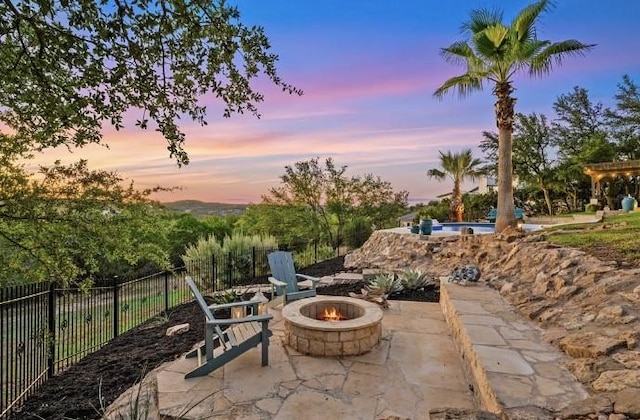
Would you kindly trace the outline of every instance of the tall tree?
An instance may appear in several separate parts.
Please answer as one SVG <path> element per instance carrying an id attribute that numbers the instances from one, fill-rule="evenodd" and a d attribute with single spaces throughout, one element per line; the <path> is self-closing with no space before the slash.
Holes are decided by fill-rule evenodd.
<path id="1" fill-rule="evenodd" d="M 324 168 L 317 157 L 309 160 L 297 162 L 292 166 L 285 166 L 285 174 L 281 176 L 282 186 L 271 189 L 268 195 L 263 196 L 263 203 L 291 206 L 303 206 L 310 210 L 314 217 L 313 224 L 318 227 L 317 233 L 327 235 L 332 246 L 338 246 L 342 238 L 343 229 L 350 219 L 356 217 L 368 217 L 379 211 L 390 218 L 397 217 L 407 204 L 408 193 L 405 191 L 395 192 L 390 183 L 370 174 L 363 176 L 346 176 L 347 165 L 337 167 L 331 158 L 325 159 Z M 382 225 L 388 220 L 375 220 Z"/>
<path id="2" fill-rule="evenodd" d="M 613 129 L 613 133 L 616 140 L 620 158 L 624 160 L 633 160 L 640 159 L 640 89 L 628 75 L 624 75 L 622 82 L 618 84 L 618 90 L 614 97 L 617 101 L 614 110 L 605 109 L 605 116 L 609 124 Z"/>
<path id="3" fill-rule="evenodd" d="M 514 89 L 513 82 L 515 75 L 521 71 L 528 71 L 530 76 L 540 76 L 550 73 L 554 63 L 560 65 L 565 57 L 583 54 L 594 46 L 574 40 L 555 42 L 538 39 L 536 25 L 542 13 L 549 10 L 551 5 L 550 0 L 541 0 L 526 7 L 518 13 L 511 23 L 505 25 L 501 11 L 484 9 L 472 10 L 469 21 L 463 24 L 462 29 L 467 36 L 466 40 L 456 42 L 441 50 L 442 57 L 448 62 L 465 67 L 466 72 L 447 80 L 433 94 L 440 98 L 452 90 L 464 97 L 477 90 L 482 90 L 485 80 L 494 84 L 493 92 L 497 99 L 495 106 L 496 121 L 499 132 L 498 172 L 498 217 L 496 221 L 496 231 L 501 231 L 509 226 L 515 226 L 512 178 L 512 139 L 515 99 L 512 95 Z"/>
<path id="4" fill-rule="evenodd" d="M 615 157 L 616 151 L 608 137 L 605 118 L 605 111 L 601 102 L 592 102 L 586 89 L 575 86 L 572 92 L 560 95 L 554 103 L 553 107 L 556 113 L 557 119 L 552 123 L 555 142 L 559 148 L 559 152 L 562 160 L 574 162 L 579 164 L 610 161 Z"/>
<path id="5" fill-rule="evenodd" d="M 548 213 L 552 214 L 552 206 L 550 194 L 550 188 L 555 182 L 555 175 L 557 163 L 552 149 L 555 145 L 550 126 L 545 115 L 533 113 L 528 115 L 519 113 L 515 116 L 513 136 L 513 153 L 512 158 L 514 175 L 521 181 L 531 184 L 542 191 Z M 484 131 L 480 147 L 484 152 L 487 160 L 491 161 L 491 158 L 496 156 L 499 145 L 498 134 Z"/>
<path id="6" fill-rule="evenodd" d="M 210 94 L 225 103 L 223 116 L 248 111 L 257 115 L 257 104 L 263 100 L 263 94 L 253 88 L 252 82 L 262 73 L 273 83 L 290 93 L 301 93 L 298 89 L 282 81 L 276 72 L 277 55 L 271 53 L 269 41 L 261 27 L 248 27 L 241 23 L 239 10 L 223 0 L 141 0 L 137 1 L 97 0 L 70 1 L 62 0 L 13 0 L 0 2 L 0 119 L 19 141 L 29 141 L 41 148 L 63 145 L 76 146 L 102 142 L 101 129 L 105 121 L 118 129 L 123 128 L 125 111 L 132 110 L 137 116 L 136 125 L 142 129 L 149 127 L 159 131 L 167 141 L 169 153 L 180 164 L 188 164 L 188 157 L 183 148 L 185 136 L 176 123 L 181 117 L 188 117 L 204 125 L 206 109 L 199 99 Z"/>
<path id="7" fill-rule="evenodd" d="M 520 180 L 533 184 L 542 191 L 549 216 L 553 214 L 553 209 L 550 194 L 550 188 L 555 182 L 555 171 L 557 163 L 552 150 L 554 143 L 551 133 L 551 128 L 545 115 L 533 113 L 528 115 L 517 113 L 514 127 L 513 146 L 514 151 L 513 157 L 517 175 Z"/>
<path id="8" fill-rule="evenodd" d="M 444 153 L 440 151 L 440 163 L 442 170 L 435 168 L 427 171 L 427 176 L 442 180 L 449 176 L 453 182 L 453 186 L 452 197 L 450 205 L 450 219 L 459 222 L 463 221 L 464 205 L 462 197 L 461 184 L 466 179 L 475 179 L 484 173 L 479 168 L 482 162 L 478 159 L 473 158 L 470 148 L 457 153 L 448 152 Z"/>

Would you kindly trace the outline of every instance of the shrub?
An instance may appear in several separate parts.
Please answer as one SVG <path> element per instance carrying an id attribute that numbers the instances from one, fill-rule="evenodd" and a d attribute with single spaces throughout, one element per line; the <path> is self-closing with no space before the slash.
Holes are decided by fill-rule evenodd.
<path id="1" fill-rule="evenodd" d="M 595 213 L 598 209 L 599 211 L 599 205 L 595 204 L 587 204 L 585 207 L 585 212 L 588 213 Z"/>
<path id="2" fill-rule="evenodd" d="M 212 268 L 212 256 L 216 259 L 219 267 L 224 267 L 224 271 L 231 277 L 226 280 L 235 284 L 247 279 L 251 276 L 251 269 L 255 263 L 257 272 L 266 271 L 266 258 L 253 260 L 253 249 L 257 248 L 266 253 L 279 248 L 274 236 L 246 235 L 239 233 L 235 233 L 230 236 L 225 237 L 222 244 L 212 235 L 204 239 L 198 240 L 196 244 L 188 246 L 182 258 L 187 269 L 199 286 L 205 287 L 207 279 L 213 277 Z M 216 279 L 215 289 L 223 288 L 222 281 Z"/>
<path id="3" fill-rule="evenodd" d="M 356 217 L 349 221 L 344 228 L 345 244 L 351 248 L 358 248 L 362 246 L 371 235 L 372 233 L 371 223 L 366 218 L 360 217 Z"/>

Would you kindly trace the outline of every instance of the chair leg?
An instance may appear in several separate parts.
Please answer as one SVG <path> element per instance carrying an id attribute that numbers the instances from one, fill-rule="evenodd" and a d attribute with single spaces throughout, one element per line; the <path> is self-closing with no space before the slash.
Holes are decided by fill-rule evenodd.
<path id="1" fill-rule="evenodd" d="M 268 364 L 268 350 L 269 342 L 268 327 L 267 322 L 262 322 L 261 340 L 262 360 L 262 366 L 267 366 Z"/>
<path id="2" fill-rule="evenodd" d="M 213 330 L 214 329 L 205 327 L 205 350 L 206 360 L 210 360 L 213 359 L 214 347 L 213 339 L 214 333 L 213 335 Z"/>

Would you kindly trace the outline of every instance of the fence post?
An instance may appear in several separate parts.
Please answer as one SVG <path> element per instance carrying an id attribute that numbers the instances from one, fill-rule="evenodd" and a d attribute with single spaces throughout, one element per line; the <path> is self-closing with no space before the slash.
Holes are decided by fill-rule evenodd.
<path id="1" fill-rule="evenodd" d="M 54 375 L 55 363 L 55 311 L 56 300 L 55 297 L 56 285 L 55 281 L 51 281 L 49 286 L 48 305 L 48 325 L 49 343 L 48 341 L 49 349 L 47 363 L 47 377 L 50 378 Z"/>
<path id="2" fill-rule="evenodd" d="M 255 282 L 256 276 L 256 250 L 255 246 L 253 247 L 252 248 L 252 277 Z"/>
<path id="3" fill-rule="evenodd" d="M 228 276 L 228 287 L 231 288 L 233 287 L 233 281 L 232 277 L 233 273 L 232 274 L 233 269 L 232 258 L 232 252 L 230 251 L 227 256 Z"/>
<path id="4" fill-rule="evenodd" d="M 118 280 L 118 276 L 114 276 L 113 281 L 113 287 L 114 291 L 113 296 L 113 339 L 119 335 L 119 295 Z"/>
<path id="5" fill-rule="evenodd" d="M 211 279 L 212 291 L 215 292 L 216 290 L 216 280 L 215 282 L 216 276 L 216 265 L 215 254 L 211 254 Z"/>
<path id="6" fill-rule="evenodd" d="M 317 262 L 318 256 L 318 240 L 316 239 L 314 239 L 314 263 L 315 265 L 318 261 Z"/>
<path id="7" fill-rule="evenodd" d="M 165 299 L 165 312 L 168 312 L 169 306 L 169 272 L 165 270 L 164 275 L 164 279 Z"/>

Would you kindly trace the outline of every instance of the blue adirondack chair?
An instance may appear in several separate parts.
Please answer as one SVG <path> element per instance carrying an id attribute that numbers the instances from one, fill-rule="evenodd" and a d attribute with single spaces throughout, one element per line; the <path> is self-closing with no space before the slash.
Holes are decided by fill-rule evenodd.
<path id="1" fill-rule="evenodd" d="M 199 366 L 185 374 L 185 378 L 203 376 L 216 369 L 259 344 L 262 344 L 262 366 L 268 366 L 268 351 L 269 337 L 273 334 L 268 328 L 268 323 L 274 315 L 258 315 L 258 301 L 247 301 L 216 305 L 208 305 L 191 277 L 186 276 L 186 282 L 205 316 L 205 338 L 204 343 L 188 353 L 186 358 L 197 357 Z M 216 319 L 214 315 L 215 310 L 235 307 L 243 306 L 250 311 L 250 315 L 241 318 L 223 319 Z M 202 352 L 203 348 L 205 357 L 202 361 Z M 222 326 L 228 327 L 223 331 Z"/>
<path id="2" fill-rule="evenodd" d="M 268 260 L 271 270 L 272 276 L 268 279 L 272 286 L 272 296 L 282 296 L 285 304 L 290 301 L 308 297 L 312 297 L 316 296 L 316 284 L 320 279 L 316 277 L 295 273 L 295 269 L 292 254 L 285 251 L 276 251 L 268 254 Z M 305 290 L 299 286 L 307 286 Z M 299 279 L 304 280 L 299 283 Z"/>
<path id="3" fill-rule="evenodd" d="M 497 209 L 495 208 L 491 208 L 489 212 L 486 216 L 486 219 L 490 220 L 489 221 L 489 222 L 494 223 L 497 217 Z M 518 220 L 524 220 L 524 209 L 515 207 L 514 211 L 514 215 L 517 221 Z"/>

